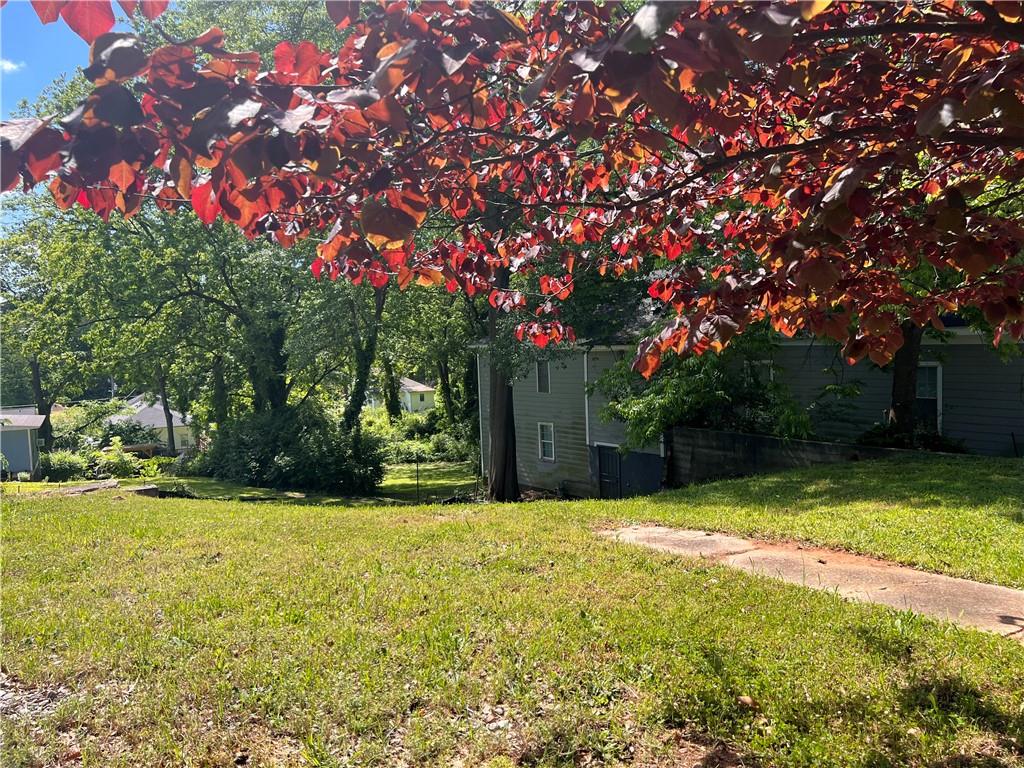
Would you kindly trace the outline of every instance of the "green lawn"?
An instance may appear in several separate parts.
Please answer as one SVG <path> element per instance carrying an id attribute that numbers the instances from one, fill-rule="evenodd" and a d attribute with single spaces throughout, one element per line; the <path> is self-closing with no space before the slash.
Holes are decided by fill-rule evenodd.
<path id="1" fill-rule="evenodd" d="M 153 483 L 165 489 L 187 489 L 198 498 L 226 500 L 241 498 L 246 501 L 278 501 L 283 503 L 322 504 L 356 506 L 385 505 L 394 501 L 410 503 L 427 503 L 457 496 L 475 495 L 482 489 L 474 473 L 474 464 L 432 462 L 419 464 L 417 490 L 417 466 L 413 464 L 400 464 L 387 467 L 384 481 L 376 495 L 367 497 L 344 497 L 331 494 L 284 491 L 246 486 L 206 477 L 184 477 L 164 476 L 153 479 L 139 478 L 124 479 L 119 482 L 125 486 Z M 2 483 L 2 493 L 10 496 L 54 490 L 87 484 L 92 481 L 83 480 L 60 483 L 10 481 Z"/>
<path id="2" fill-rule="evenodd" d="M 390 465 L 380 491 L 380 495 L 405 501 L 425 503 L 447 499 L 457 496 L 477 495 L 482 489 L 480 483 L 474 475 L 474 465 L 466 463 L 420 463 L 418 467 L 414 464 Z"/>
<path id="3" fill-rule="evenodd" d="M 1023 462 L 960 459 L 833 467 L 710 486 L 630 501 L 366 508 L 102 496 L 76 498 L 4 497 L 3 670 L 27 686 L 64 685 L 73 692 L 37 723 L 4 719 L 3 765 L 64 764 L 80 749 L 82 765 L 227 765 L 244 749 L 250 765 L 510 765 L 675 764 L 673 734 L 724 741 L 761 766 L 896 766 L 993 768 L 1024 765 L 1024 644 L 693 561 L 613 543 L 593 535 L 599 525 L 649 519 L 814 540 L 892 554 L 956 572 L 984 546 L 983 572 L 1011 583 L 1019 575 Z"/>
<path id="4" fill-rule="evenodd" d="M 795 539 L 872 555 L 938 572 L 1024 589 L 1024 460 L 973 457 L 931 458 L 862 462 L 695 486 L 626 503 L 614 513 L 621 517 L 777 539 Z"/>

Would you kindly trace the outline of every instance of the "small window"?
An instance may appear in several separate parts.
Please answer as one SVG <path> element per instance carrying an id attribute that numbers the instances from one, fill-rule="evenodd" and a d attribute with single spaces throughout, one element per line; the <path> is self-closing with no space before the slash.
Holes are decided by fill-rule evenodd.
<path id="1" fill-rule="evenodd" d="M 917 376 L 917 388 L 915 406 L 915 414 L 917 423 L 927 429 L 937 432 L 941 431 L 941 367 L 936 363 L 926 364 L 919 365 Z"/>
<path id="2" fill-rule="evenodd" d="M 537 385 L 537 393 L 550 393 L 550 374 L 549 361 L 538 361 L 536 363 Z"/>
<path id="3" fill-rule="evenodd" d="M 422 393 L 420 393 L 419 396 L 419 402 L 421 402 L 421 403 L 425 401 L 425 395 Z"/>
<path id="4" fill-rule="evenodd" d="M 538 423 L 538 456 L 540 460 L 553 462 L 555 459 L 554 427 L 552 423 Z"/>

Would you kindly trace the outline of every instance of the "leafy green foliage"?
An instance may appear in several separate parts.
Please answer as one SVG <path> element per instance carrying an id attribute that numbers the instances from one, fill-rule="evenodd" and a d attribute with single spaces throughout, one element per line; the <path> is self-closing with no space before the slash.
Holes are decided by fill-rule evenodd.
<path id="1" fill-rule="evenodd" d="M 379 438 L 385 446 L 388 463 L 402 463 L 419 461 L 448 462 L 461 462 L 470 460 L 475 457 L 478 449 L 476 442 L 468 433 L 471 426 L 460 422 L 453 424 L 436 409 L 415 413 L 405 413 L 396 421 L 391 421 L 383 408 L 367 408 L 362 415 L 362 423 L 364 431 Z"/>
<path id="2" fill-rule="evenodd" d="M 106 437 L 108 428 L 107 419 L 125 413 L 126 409 L 124 401 L 118 400 L 97 400 L 77 403 L 52 414 L 51 418 L 54 446 L 59 449 L 75 451 L 83 451 L 102 445 L 109 445 L 110 439 Z"/>
<path id="3" fill-rule="evenodd" d="M 139 476 L 148 479 L 153 479 L 164 476 L 175 464 L 177 460 L 176 457 L 164 456 L 155 456 L 141 460 Z"/>
<path id="4" fill-rule="evenodd" d="M 112 438 L 110 446 L 94 453 L 94 473 L 97 478 L 111 477 L 120 478 L 126 478 L 138 476 L 142 470 L 142 462 L 138 457 L 124 450 L 121 438 L 116 436 Z"/>
<path id="5" fill-rule="evenodd" d="M 782 386 L 772 380 L 770 369 L 771 342 L 766 332 L 756 333 L 751 330 L 719 355 L 681 358 L 671 354 L 660 370 L 647 383 L 623 360 L 603 375 L 595 386 L 610 399 L 601 417 L 625 421 L 628 444 L 635 447 L 656 443 L 666 429 L 676 425 L 766 434 L 786 438 L 806 438 L 812 434 L 811 419 Z"/>
<path id="6" fill-rule="evenodd" d="M 75 479 L 84 479 L 88 477 L 90 468 L 87 458 L 77 453 L 67 450 L 57 450 L 41 454 L 40 459 L 40 470 L 42 477 L 46 478 L 53 482 L 62 482 Z"/>
<path id="7" fill-rule="evenodd" d="M 114 439 L 119 439 L 124 445 L 134 445 L 151 444 L 159 441 L 157 430 L 132 419 L 126 419 L 105 423 L 100 441 L 100 446 L 105 447 L 111 444 Z"/>
<path id="8" fill-rule="evenodd" d="M 284 489 L 322 490 L 358 494 L 372 492 L 383 479 L 383 451 L 379 440 L 358 430 L 350 434 L 343 432 L 339 425 L 313 405 L 286 407 L 271 411 L 255 413 L 238 419 L 218 429 L 208 452 L 199 458 L 198 467 L 203 474 L 245 485 Z"/>

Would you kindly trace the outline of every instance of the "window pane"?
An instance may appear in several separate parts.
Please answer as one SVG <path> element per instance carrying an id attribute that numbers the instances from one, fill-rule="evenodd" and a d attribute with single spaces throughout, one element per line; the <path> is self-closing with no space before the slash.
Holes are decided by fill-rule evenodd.
<path id="1" fill-rule="evenodd" d="M 537 361 L 536 365 L 537 377 L 537 388 L 539 393 L 549 393 L 550 389 L 549 369 L 549 365 L 548 361 Z"/>
<path id="2" fill-rule="evenodd" d="M 918 368 L 917 385 L 917 397 L 922 398 L 936 398 L 938 393 L 938 368 L 934 366 L 922 366 Z"/>
<path id="3" fill-rule="evenodd" d="M 554 460 L 554 430 L 553 425 L 542 423 L 538 424 L 539 444 L 539 454 L 540 458 L 548 460 Z"/>

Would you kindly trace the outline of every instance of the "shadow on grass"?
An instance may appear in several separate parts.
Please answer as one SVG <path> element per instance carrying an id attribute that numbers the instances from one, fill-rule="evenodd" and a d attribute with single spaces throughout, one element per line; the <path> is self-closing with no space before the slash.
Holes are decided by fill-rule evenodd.
<path id="1" fill-rule="evenodd" d="M 438 502 L 452 497 L 473 495 L 479 490 L 479 484 L 470 463 L 433 463 L 420 463 L 418 476 L 415 464 L 388 466 L 385 478 L 375 494 L 362 496 L 345 496 L 322 492 L 289 491 L 245 486 L 206 477 L 163 477 L 152 481 L 160 488 L 161 496 L 216 500 L 236 500 L 246 502 L 272 502 L 278 504 L 343 506 L 354 507 Z"/>

